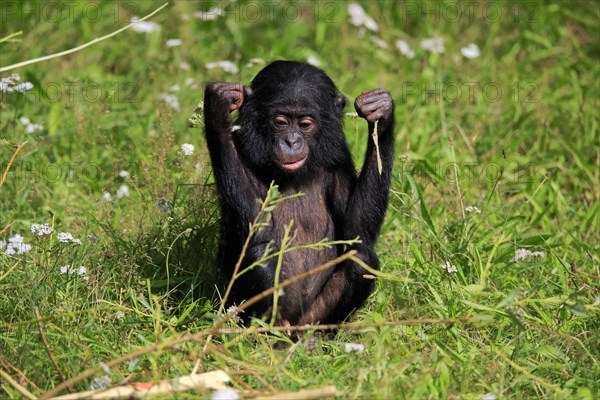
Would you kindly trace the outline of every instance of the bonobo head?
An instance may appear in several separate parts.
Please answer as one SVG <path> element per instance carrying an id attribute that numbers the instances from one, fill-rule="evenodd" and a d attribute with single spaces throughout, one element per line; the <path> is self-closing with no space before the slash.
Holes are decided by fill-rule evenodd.
<path id="1" fill-rule="evenodd" d="M 259 72 L 246 91 L 246 97 L 240 111 L 239 123 L 241 128 L 236 144 L 246 160 L 257 167 L 269 172 L 269 176 L 278 175 L 277 171 L 286 175 L 294 174 L 314 168 L 333 165 L 346 156 L 344 149 L 347 149 L 342 132 L 342 115 L 345 99 L 338 91 L 332 80 L 321 70 L 305 63 L 284 61 L 278 61 L 269 65 Z"/>

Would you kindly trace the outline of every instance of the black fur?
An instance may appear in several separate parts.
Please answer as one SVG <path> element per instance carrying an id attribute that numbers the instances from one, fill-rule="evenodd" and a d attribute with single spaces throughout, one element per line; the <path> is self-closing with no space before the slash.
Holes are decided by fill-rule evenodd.
<path id="1" fill-rule="evenodd" d="M 220 258 L 223 270 L 230 279 L 248 233 L 248 228 L 259 210 L 257 199 L 264 198 L 270 183 L 275 180 L 284 196 L 303 191 L 304 196 L 282 202 L 274 210 L 271 225 L 253 238 L 242 264 L 242 269 L 264 256 L 265 248 L 270 242 L 275 250 L 281 243 L 284 228 L 293 218 L 297 244 L 315 242 L 323 239 L 336 240 L 360 238 L 363 242 L 355 246 L 360 258 L 373 268 L 378 268 L 379 262 L 374 249 L 388 202 L 393 156 L 393 104 L 387 92 L 379 90 L 364 93 L 355 102 L 356 111 L 369 122 L 369 134 L 373 129 L 374 120 L 379 119 L 379 139 L 383 170 L 382 175 L 378 172 L 373 142 L 370 136 L 364 138 L 369 142 L 362 172 L 357 176 L 348 146 L 343 134 L 342 119 L 345 100 L 329 77 L 320 69 L 304 63 L 279 61 L 266 66 L 255 78 L 249 87 L 226 83 L 210 83 L 205 94 L 205 132 L 219 196 L 222 219 Z M 327 271 L 314 275 L 303 282 L 288 287 L 278 301 L 278 323 L 293 324 L 340 322 L 363 303 L 373 288 L 373 280 L 364 278 L 365 270 L 355 262 L 347 261 Z M 255 268 L 237 279 L 229 302 L 237 304 L 273 286 L 276 260 L 271 260 L 267 265 Z M 300 250 L 286 255 L 283 260 L 281 281 L 315 267 L 342 254 L 342 247 L 323 250 Z M 249 310 L 248 314 L 263 315 L 270 311 L 273 302 L 270 297 Z M 301 167 L 290 170 L 283 167 L 281 157 L 294 163 L 302 151 L 309 153 Z M 276 149 L 283 140 L 293 136 L 302 140 L 293 147 L 284 147 L 283 156 L 276 156 Z M 300 130 L 298 123 L 304 117 L 310 118 L 315 130 L 309 133 Z M 239 108 L 239 130 L 231 132 L 230 112 Z M 276 115 L 289 116 L 289 124 L 279 130 L 272 122 Z"/>

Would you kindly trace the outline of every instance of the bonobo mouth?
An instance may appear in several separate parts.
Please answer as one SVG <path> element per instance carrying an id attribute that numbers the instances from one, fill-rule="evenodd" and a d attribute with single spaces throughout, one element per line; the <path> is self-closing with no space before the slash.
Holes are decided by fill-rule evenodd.
<path id="1" fill-rule="evenodd" d="M 296 161 L 290 162 L 280 162 L 281 167 L 285 170 L 288 171 L 294 171 L 300 168 L 304 165 L 305 162 L 307 157 L 305 157 L 301 159 Z"/>

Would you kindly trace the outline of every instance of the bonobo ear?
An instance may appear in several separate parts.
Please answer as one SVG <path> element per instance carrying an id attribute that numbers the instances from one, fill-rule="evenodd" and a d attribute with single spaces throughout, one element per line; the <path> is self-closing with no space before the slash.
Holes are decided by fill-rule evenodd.
<path id="1" fill-rule="evenodd" d="M 341 112 L 342 112 L 346 104 L 347 99 L 342 95 L 338 95 L 335 100 L 335 104 Z"/>

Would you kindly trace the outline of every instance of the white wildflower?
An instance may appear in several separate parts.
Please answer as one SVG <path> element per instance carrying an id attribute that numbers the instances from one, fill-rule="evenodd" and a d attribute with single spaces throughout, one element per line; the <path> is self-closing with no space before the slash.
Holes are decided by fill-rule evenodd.
<path id="1" fill-rule="evenodd" d="M 41 124 L 36 124 L 32 123 L 29 119 L 25 117 L 21 117 L 19 120 L 25 127 L 27 133 L 33 133 L 36 131 L 45 129 L 43 128 L 45 127 Z"/>
<path id="2" fill-rule="evenodd" d="M 33 84 L 30 82 L 24 82 L 14 86 L 14 91 L 20 92 L 21 93 L 25 93 L 25 92 L 30 90 L 33 88 Z"/>
<path id="3" fill-rule="evenodd" d="M 458 271 L 457 267 L 453 265 L 448 261 L 447 261 L 439 267 L 445 270 L 449 273 L 453 273 Z"/>
<path id="4" fill-rule="evenodd" d="M 443 38 L 428 38 L 430 39 L 426 39 L 422 40 L 420 45 L 423 50 L 429 51 L 433 53 L 444 53 L 445 49 L 444 45 L 445 39 Z"/>
<path id="5" fill-rule="evenodd" d="M 24 93 L 29 90 L 33 89 L 33 84 L 30 82 L 17 83 L 21 79 L 19 73 L 14 73 L 9 76 L 0 79 L 0 92 L 4 93 L 8 93 L 15 92 Z"/>
<path id="6" fill-rule="evenodd" d="M 185 79 L 185 85 L 193 89 L 198 87 L 197 86 L 195 80 L 192 78 L 190 77 Z"/>
<path id="7" fill-rule="evenodd" d="M 225 16 L 226 14 L 224 10 L 218 7 L 212 7 L 206 12 L 199 11 L 195 12 L 192 14 L 193 18 L 199 19 L 203 21 L 212 21 L 217 19 L 217 18 Z"/>
<path id="8" fill-rule="evenodd" d="M 130 196 L 129 187 L 126 185 L 121 185 L 117 191 L 116 195 L 118 199 L 120 199 L 124 197 L 128 197 Z"/>
<path id="9" fill-rule="evenodd" d="M 8 240 L 9 244 L 16 244 L 23 243 L 24 237 L 19 234 L 15 234 L 15 235 L 9 238 Z"/>
<path id="10" fill-rule="evenodd" d="M 63 266 L 60 269 L 60 274 L 72 275 L 76 275 L 80 277 L 84 280 L 87 281 L 89 280 L 89 276 L 87 275 L 87 271 L 86 267 L 82 266 L 75 268 L 68 264 Z"/>
<path id="11" fill-rule="evenodd" d="M 220 68 L 224 70 L 226 72 L 233 74 L 237 74 L 239 71 L 238 67 L 232 62 L 226 60 L 224 61 L 210 62 L 205 64 L 205 68 L 210 69 Z"/>
<path id="12" fill-rule="evenodd" d="M 139 18 L 136 16 L 132 16 L 130 21 L 134 24 L 131 29 L 139 33 L 149 33 L 156 32 L 161 30 L 161 26 L 156 23 L 148 21 L 139 21 Z"/>
<path id="13" fill-rule="evenodd" d="M 488 393 L 483 395 L 478 399 L 483 400 L 496 400 L 496 395 L 492 393 Z"/>
<path id="14" fill-rule="evenodd" d="M 42 224 L 32 224 L 31 227 L 31 232 L 36 235 L 39 236 L 49 235 L 53 233 L 53 229 L 47 224 L 46 223 Z"/>
<path id="15" fill-rule="evenodd" d="M 25 243 L 15 243 L 17 244 L 13 244 L 12 247 L 16 252 L 19 255 L 29 252 L 32 248 L 33 247 L 29 244 Z"/>
<path id="16" fill-rule="evenodd" d="M 103 192 L 102 196 L 102 200 L 106 202 L 112 202 L 112 197 L 111 193 L 107 192 Z"/>
<path id="17" fill-rule="evenodd" d="M 107 389 L 111 382 L 111 379 L 109 375 L 103 375 L 99 377 L 94 379 L 90 385 L 90 390 L 103 390 Z"/>
<path id="18" fill-rule="evenodd" d="M 396 41 L 396 47 L 399 49 L 400 53 L 410 59 L 413 59 L 415 56 L 415 52 L 410 48 L 409 44 L 405 41 L 400 39 Z"/>
<path id="19" fill-rule="evenodd" d="M 81 245 L 83 243 L 78 239 L 74 238 L 71 233 L 65 232 L 59 232 L 57 236 L 58 241 L 62 242 L 63 243 L 72 243 L 77 245 Z"/>
<path id="20" fill-rule="evenodd" d="M 255 57 L 250 59 L 250 62 L 254 64 L 264 64 L 265 62 L 265 60 L 261 58 Z"/>
<path id="21" fill-rule="evenodd" d="M 370 30 L 374 31 L 378 31 L 378 24 L 369 16 L 366 13 L 362 6 L 357 3 L 352 2 L 348 6 L 347 10 L 351 24 L 360 27 L 365 27 Z"/>
<path id="22" fill-rule="evenodd" d="M 125 178 L 130 176 L 130 173 L 128 171 L 124 170 L 120 170 L 118 174 L 119 176 L 120 177 Z"/>
<path id="23" fill-rule="evenodd" d="M 175 92 L 180 91 L 180 86 L 179 84 L 175 84 L 170 87 L 170 90 Z"/>
<path id="24" fill-rule="evenodd" d="M 321 61 L 315 57 L 311 55 L 309 55 L 306 60 L 307 63 L 314 66 L 318 67 L 321 66 Z"/>
<path id="25" fill-rule="evenodd" d="M 181 39 L 173 38 L 172 39 L 168 39 L 166 42 L 166 46 L 169 47 L 177 47 L 182 45 L 182 41 Z"/>
<path id="26" fill-rule="evenodd" d="M 474 206 L 467 206 L 465 209 L 465 211 L 470 213 L 473 212 L 479 214 L 481 214 L 481 210 L 478 207 Z"/>
<path id="27" fill-rule="evenodd" d="M 124 319 L 125 315 L 123 311 L 117 311 L 115 314 L 115 318 L 119 320 L 120 320 Z"/>
<path id="28" fill-rule="evenodd" d="M 518 249 L 516 250 L 515 251 L 515 256 L 511 261 L 516 262 L 530 258 L 537 257 L 544 257 L 545 253 L 542 251 L 535 251 L 533 252 L 527 249 Z"/>
<path id="29" fill-rule="evenodd" d="M 356 343 L 344 343 L 344 349 L 346 353 L 348 353 L 355 352 L 360 353 L 364 352 L 365 348 L 366 347 L 362 344 Z"/>
<path id="30" fill-rule="evenodd" d="M 461 54 L 465 57 L 471 59 L 476 58 L 480 56 L 480 51 L 477 45 L 472 43 L 467 46 L 468 47 L 461 48 Z"/>
<path id="31" fill-rule="evenodd" d="M 240 399 L 240 397 L 239 393 L 235 390 L 231 388 L 222 388 L 214 391 L 211 396 L 209 400 L 236 400 Z"/>
<path id="32" fill-rule="evenodd" d="M 159 94 L 159 99 L 164 102 L 171 107 L 174 111 L 179 112 L 180 110 L 180 104 L 178 99 L 176 95 L 172 94 L 164 93 Z"/>
<path id="33" fill-rule="evenodd" d="M 18 234 L 16 234 L 9 238 L 7 243 L 3 241 L 0 241 L 0 249 L 4 249 L 6 247 L 3 254 L 10 255 L 16 255 L 14 254 L 20 255 L 24 254 L 28 252 L 32 249 L 31 245 L 24 242 L 24 237 Z"/>
<path id="34" fill-rule="evenodd" d="M 183 61 L 178 64 L 179 68 L 180 68 L 185 71 L 189 71 L 191 68 L 188 62 Z"/>
<path id="35" fill-rule="evenodd" d="M 371 40 L 376 46 L 381 48 L 383 49 L 387 49 L 388 47 L 388 45 L 386 41 L 378 37 L 372 37 Z"/>
<path id="36" fill-rule="evenodd" d="M 186 156 L 190 156 L 192 155 L 194 151 L 194 146 L 191 144 L 185 143 L 181 145 L 181 149 L 182 153 Z"/>
<path id="37" fill-rule="evenodd" d="M 87 281 L 89 281 L 89 276 L 87 275 L 87 271 L 86 267 L 82 266 L 81 266 L 74 272 L 84 280 Z"/>

